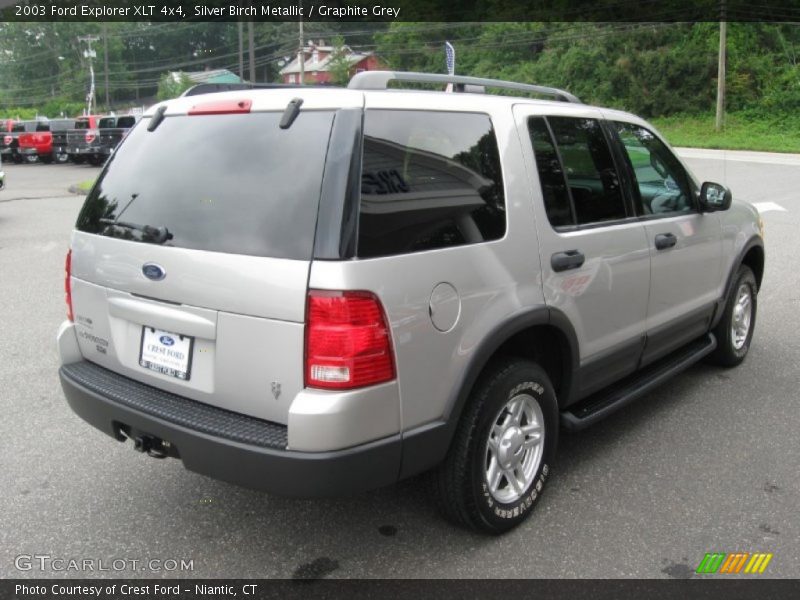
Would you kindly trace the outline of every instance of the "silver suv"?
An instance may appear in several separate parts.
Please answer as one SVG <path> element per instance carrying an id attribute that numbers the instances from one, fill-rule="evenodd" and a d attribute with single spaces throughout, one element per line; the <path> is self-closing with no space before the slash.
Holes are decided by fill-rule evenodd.
<path id="1" fill-rule="evenodd" d="M 71 408 L 91 425 L 153 457 L 177 457 L 190 470 L 241 485 L 297 497 L 339 494 L 383 486 L 428 470 L 435 500 L 447 518 L 480 530 L 501 533 L 527 518 L 551 473 L 560 427 L 576 431 L 605 417 L 703 358 L 728 367 L 741 363 L 751 343 L 764 264 L 762 224 L 756 211 L 716 183 L 699 183 L 650 124 L 632 114 L 584 105 L 566 91 L 499 81 L 409 73 L 369 72 L 357 75 L 347 88 L 253 89 L 185 96 L 153 107 L 113 153 L 80 212 L 66 260 L 67 319 L 58 332 L 61 383 Z M 390 81 L 453 86 L 453 92 L 388 89 Z M 513 93 L 509 96 L 482 94 L 487 88 Z M 530 100 L 522 95 L 547 94 L 552 100 Z"/>

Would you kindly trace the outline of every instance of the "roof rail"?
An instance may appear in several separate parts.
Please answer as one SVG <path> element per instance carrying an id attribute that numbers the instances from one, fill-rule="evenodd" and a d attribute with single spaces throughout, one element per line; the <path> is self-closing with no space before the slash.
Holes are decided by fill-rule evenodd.
<path id="1" fill-rule="evenodd" d="M 182 93 L 180 97 L 185 97 L 211 93 L 255 89 L 295 88 L 304 87 L 333 87 L 331 86 L 316 86 L 312 84 L 306 84 L 302 86 L 299 84 L 265 83 L 238 82 L 236 83 L 201 83 L 193 86 Z"/>
<path id="2" fill-rule="evenodd" d="M 381 71 L 363 71 L 355 75 L 348 84 L 348 88 L 363 90 L 379 90 L 388 89 L 390 81 L 399 81 L 419 83 L 454 84 L 454 91 L 471 91 L 470 86 L 490 87 L 553 96 L 556 100 L 574 103 L 582 103 L 577 97 L 564 90 L 549 87 L 491 79 L 463 76 L 409 72 Z"/>

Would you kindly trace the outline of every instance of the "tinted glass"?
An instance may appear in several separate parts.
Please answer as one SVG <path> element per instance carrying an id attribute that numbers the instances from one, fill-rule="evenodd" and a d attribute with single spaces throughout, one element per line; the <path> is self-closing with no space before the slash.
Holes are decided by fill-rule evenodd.
<path id="1" fill-rule="evenodd" d="M 50 124 L 47 122 L 37 122 L 35 130 L 38 132 L 46 132 L 51 130 L 50 128 Z"/>
<path id="2" fill-rule="evenodd" d="M 614 124 L 618 132 L 635 175 L 639 198 L 637 212 L 644 215 L 686 212 L 693 210 L 691 190 L 693 186 L 687 174 L 678 160 L 666 146 L 649 130 L 631 124 L 618 122 Z"/>
<path id="3" fill-rule="evenodd" d="M 99 120 L 98 124 L 98 128 L 112 128 L 116 126 L 117 117 L 104 117 Z"/>
<path id="4" fill-rule="evenodd" d="M 579 225 L 618 219 L 626 217 L 625 205 L 619 178 L 609 147 L 598 121 L 593 119 L 558 117 L 548 117 L 562 160 L 575 210 L 576 218 Z"/>
<path id="5" fill-rule="evenodd" d="M 483 114 L 410 111 L 390 111 L 377 110 L 366 112 L 358 244 L 358 255 L 364 257 L 391 255 L 499 239 L 504 235 L 506 227 L 504 193 L 499 154 L 494 131 L 489 117 Z"/>
<path id="6" fill-rule="evenodd" d="M 288 130 L 278 128 L 282 113 L 256 113 L 240 115 L 192 116 L 167 117 L 153 132 L 147 131 L 148 118 L 133 128 L 111 159 L 89 196 L 79 217 L 77 227 L 82 231 L 129 240 L 228 253 L 308 260 L 311 256 L 322 176 L 333 112 L 302 112 Z M 154 233 L 154 228 L 165 228 L 172 237 Z"/>
<path id="7" fill-rule="evenodd" d="M 88 120 L 82 119 L 81 120 L 77 120 L 75 123 L 75 129 L 89 129 L 90 127 L 90 123 Z"/>
<path id="8" fill-rule="evenodd" d="M 529 119 L 528 124 L 529 132 L 532 143 L 546 211 L 550 223 L 555 227 L 570 225 L 575 223 L 570 203 L 570 199 L 563 170 L 556 149 L 544 118 L 537 117 Z"/>
<path id="9" fill-rule="evenodd" d="M 116 123 L 116 127 L 121 128 L 129 128 L 135 125 L 136 121 L 135 117 L 131 116 L 124 116 L 118 118 Z"/>

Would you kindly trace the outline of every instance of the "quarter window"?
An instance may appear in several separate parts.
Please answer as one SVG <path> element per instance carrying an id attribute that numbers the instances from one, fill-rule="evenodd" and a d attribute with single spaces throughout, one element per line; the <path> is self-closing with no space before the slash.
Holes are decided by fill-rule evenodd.
<path id="1" fill-rule="evenodd" d="M 366 113 L 365 119 L 358 243 L 358 256 L 363 257 L 385 256 L 495 240 L 505 235 L 506 224 L 504 192 L 498 147 L 491 121 L 485 114 L 414 111 L 373 110 Z"/>
<path id="2" fill-rule="evenodd" d="M 693 207 L 691 197 L 692 185 L 690 179 L 678 160 L 660 139 L 647 129 L 627 123 L 615 122 L 614 126 L 620 137 L 636 179 L 636 188 L 638 192 L 637 212 L 644 215 L 681 213 L 691 211 Z"/>

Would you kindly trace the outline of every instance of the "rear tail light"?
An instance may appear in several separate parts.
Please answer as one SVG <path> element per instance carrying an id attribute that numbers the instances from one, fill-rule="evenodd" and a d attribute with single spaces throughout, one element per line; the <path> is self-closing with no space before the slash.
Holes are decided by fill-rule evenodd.
<path id="1" fill-rule="evenodd" d="M 67 253 L 65 263 L 65 281 L 64 285 L 65 289 L 65 297 L 67 308 L 67 317 L 70 322 L 74 321 L 74 317 L 71 292 L 71 248 Z"/>
<path id="2" fill-rule="evenodd" d="M 10 135 L 5 135 L 3 141 L 5 145 L 9 145 L 12 143 L 13 137 Z"/>
<path id="3" fill-rule="evenodd" d="M 311 290 L 308 296 L 308 309 L 306 334 L 305 378 L 306 386 L 325 389 L 353 389 L 389 381 L 395 378 L 390 333 L 381 303 L 375 295 L 369 292 L 353 291 L 333 291 Z"/>
<path id="4" fill-rule="evenodd" d="M 85 139 L 86 143 L 90 143 L 93 142 L 96 137 L 97 133 L 95 130 L 88 130 L 86 134 L 85 135 Z"/>

